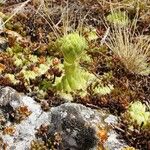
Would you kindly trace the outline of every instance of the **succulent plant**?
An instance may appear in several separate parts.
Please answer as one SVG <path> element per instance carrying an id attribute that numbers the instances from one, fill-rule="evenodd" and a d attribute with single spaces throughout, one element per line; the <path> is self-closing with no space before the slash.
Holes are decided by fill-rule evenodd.
<path id="1" fill-rule="evenodd" d="M 123 115 L 121 119 L 121 121 L 120 128 L 124 130 L 125 132 L 122 133 L 120 132 L 124 137 L 125 135 L 126 139 L 130 146 L 134 146 L 137 149 L 145 150 L 149 149 L 149 145 L 150 125 L 150 112 L 145 104 L 141 104 L 143 103 L 139 101 L 135 101 L 130 105 L 128 109 Z M 126 148 L 126 149 L 130 149 L 131 148 Z"/>
<path id="2" fill-rule="evenodd" d="M 31 146 L 30 150 L 47 150 L 49 148 L 47 148 L 42 140 L 35 140 L 37 141 L 33 141 L 31 142 Z"/>
<path id="3" fill-rule="evenodd" d="M 19 79 L 18 81 L 15 77 L 15 75 L 11 74 L 5 74 L 5 77 L 8 78 L 11 82 L 11 83 L 15 84 L 14 85 L 19 83 Z"/>
<path id="4" fill-rule="evenodd" d="M 141 103 L 140 101 L 135 101 L 137 102 L 132 103 L 128 110 L 128 112 L 132 120 L 138 124 L 140 127 L 143 123 L 143 127 L 148 126 L 149 123 L 150 125 L 150 111 L 146 111 L 146 105 Z"/>
<path id="5" fill-rule="evenodd" d="M 59 38 L 56 42 L 56 44 L 58 44 L 60 50 L 62 51 L 65 61 L 66 62 L 70 64 L 72 64 L 80 58 L 82 53 L 83 53 L 83 52 L 88 46 L 86 41 L 84 37 L 81 36 L 77 33 L 73 33 L 66 35 L 60 39 Z"/>
<path id="6" fill-rule="evenodd" d="M 125 12 L 117 11 L 119 12 L 110 12 L 112 13 L 107 16 L 107 20 L 111 23 L 115 25 L 121 26 L 125 26 L 128 25 L 129 21 L 127 16 L 126 16 Z"/>
<path id="7" fill-rule="evenodd" d="M 114 89 L 113 85 L 109 84 L 106 86 L 100 86 L 98 85 L 94 90 L 94 94 L 104 95 L 109 94 L 110 94 L 113 89 Z"/>
<path id="8" fill-rule="evenodd" d="M 88 75 L 89 75 L 86 71 L 81 68 L 79 64 L 79 60 L 87 47 L 88 47 L 87 43 L 84 37 L 81 36 L 77 33 L 73 33 L 66 35 L 60 39 L 57 40 L 56 43 L 57 44 L 59 49 L 62 51 L 64 58 L 64 75 L 62 78 L 61 82 L 58 84 L 57 85 L 57 89 L 58 89 L 63 92 L 68 92 L 66 93 L 72 92 L 76 90 L 84 89 L 86 87 L 88 79 Z"/>

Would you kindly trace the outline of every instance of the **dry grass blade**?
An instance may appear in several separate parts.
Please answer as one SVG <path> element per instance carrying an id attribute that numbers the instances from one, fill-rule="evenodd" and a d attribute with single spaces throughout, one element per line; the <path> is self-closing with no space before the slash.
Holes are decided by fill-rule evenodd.
<path id="1" fill-rule="evenodd" d="M 13 14 L 1 25 L 0 24 L 0 29 L 2 27 L 10 20 L 20 11 L 26 6 L 26 4 L 30 2 L 32 0 L 28 0 L 24 2 L 14 10 Z"/>

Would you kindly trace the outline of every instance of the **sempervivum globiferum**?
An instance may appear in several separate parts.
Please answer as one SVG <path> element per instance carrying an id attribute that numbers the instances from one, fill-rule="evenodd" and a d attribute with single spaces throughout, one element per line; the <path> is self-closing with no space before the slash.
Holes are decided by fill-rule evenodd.
<path id="1" fill-rule="evenodd" d="M 77 33 L 75 32 L 76 33 L 71 33 L 67 35 L 65 35 L 61 38 L 56 41 L 56 43 L 59 49 L 63 54 L 64 60 L 64 75 L 61 80 L 61 82 L 57 84 L 57 89 L 63 92 L 68 92 L 66 93 L 72 92 L 76 90 L 84 89 L 86 87 L 87 79 L 86 81 L 87 72 L 80 67 L 79 61 L 85 50 L 88 46 L 88 45 L 85 38 Z"/>

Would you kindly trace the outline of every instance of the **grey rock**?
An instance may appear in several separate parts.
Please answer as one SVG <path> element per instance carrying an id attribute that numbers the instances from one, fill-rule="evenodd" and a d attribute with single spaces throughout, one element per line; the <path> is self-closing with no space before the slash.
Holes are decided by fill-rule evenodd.
<path id="1" fill-rule="evenodd" d="M 66 103 L 57 107 L 53 107 L 51 110 L 51 127 L 48 132 L 48 138 L 52 138 L 55 133 L 59 133 L 60 134 L 62 139 L 62 143 L 56 148 L 59 150 L 65 149 L 76 150 L 97 150 L 100 145 L 104 147 L 104 149 L 113 150 L 118 150 L 125 146 L 126 144 L 124 141 L 119 139 L 119 135 L 112 129 L 111 128 L 108 132 L 108 138 L 103 145 L 100 138 L 99 138 L 97 133 L 101 130 L 100 129 L 99 127 L 104 128 L 110 128 L 111 123 L 113 125 L 117 123 L 118 121 L 117 117 L 112 115 L 107 112 L 103 110 L 94 110 L 90 108 L 84 106 L 80 104 L 72 103 Z"/>
<path id="2" fill-rule="evenodd" d="M 119 136 L 118 135 L 115 131 L 111 130 L 109 133 L 108 138 L 104 144 L 105 149 L 112 150 L 120 150 L 124 147 L 127 146 L 124 141 L 125 140 L 119 139 L 118 138 Z"/>
<path id="3" fill-rule="evenodd" d="M 8 40 L 3 37 L 0 37 L 0 51 L 5 51 L 8 47 Z M 0 30 L 3 30 L 1 28 L 3 27 L 0 27 Z"/>
<path id="4" fill-rule="evenodd" d="M 37 132 L 37 128 L 39 128 L 42 124 L 46 123 L 49 124 L 49 113 L 43 112 L 40 105 L 31 98 L 26 96 L 21 95 L 13 89 L 9 87 L 4 87 L 6 88 L 1 88 L 0 99 L 0 103 L 2 107 L 2 104 L 4 108 L 8 104 L 14 109 L 20 106 L 27 106 L 30 111 L 32 112 L 31 115 L 20 123 L 19 124 L 15 124 L 15 133 L 13 136 L 7 135 L 3 135 L 1 131 L 0 133 L 0 137 L 2 137 L 3 141 L 3 142 L 8 144 L 8 150 L 25 150 L 30 148 L 30 145 L 31 141 L 35 139 L 35 133 Z M 10 121 L 5 125 L 13 125 Z M 3 101 L 6 100 L 6 102 Z"/>
<path id="5" fill-rule="evenodd" d="M 20 98 L 21 98 L 20 94 L 10 87 L 0 87 L 0 106 L 6 106 L 6 105 L 11 103 L 13 101 L 15 102 L 13 103 L 20 102 Z"/>
<path id="6" fill-rule="evenodd" d="M 63 148 L 63 149 L 78 150 L 83 150 L 96 149 L 98 143 L 98 139 L 96 135 L 97 125 L 98 123 L 102 123 L 102 119 L 99 117 L 97 117 L 98 114 L 92 110 L 91 109 L 79 104 L 71 103 L 65 103 L 58 107 L 52 108 L 51 111 L 51 127 L 48 132 L 48 136 L 51 138 L 55 133 L 60 133 L 62 140 L 62 144 L 60 144 L 58 148 L 59 150 Z"/>
<path id="7" fill-rule="evenodd" d="M 44 112 L 41 108 L 40 104 L 36 103 L 33 98 L 27 96 L 21 95 L 13 89 L 9 87 L 4 87 L 6 88 L 1 88 L 0 93 L 0 105 L 4 107 L 3 110 L 8 104 L 14 109 L 20 106 L 27 106 L 30 111 L 33 113 L 29 116 L 18 124 L 14 124 L 16 129 L 16 130 L 13 136 L 7 135 L 3 135 L 0 130 L 0 137 L 2 137 L 3 141 L 8 144 L 8 150 L 30 150 L 30 145 L 32 140 L 42 139 L 42 137 L 37 137 L 36 134 L 41 125 L 46 124 L 50 127 L 46 134 L 48 139 L 52 139 L 56 133 L 60 133 L 62 139 L 61 144 L 58 145 L 57 150 L 63 150 L 68 148 L 71 150 L 96 150 L 101 142 L 100 138 L 97 134 L 100 128 L 98 127 L 106 128 L 117 123 L 117 117 L 110 114 L 106 111 L 102 110 L 95 110 L 84 106 L 80 104 L 72 103 L 66 103 L 56 107 L 52 107 L 49 112 Z M 108 138 L 103 144 L 103 148 L 110 150 L 121 150 L 121 148 L 126 146 L 126 143 L 121 139 L 120 139 L 118 134 L 111 128 L 108 132 Z M 7 121 L 7 125 L 12 125 L 12 121 Z"/>

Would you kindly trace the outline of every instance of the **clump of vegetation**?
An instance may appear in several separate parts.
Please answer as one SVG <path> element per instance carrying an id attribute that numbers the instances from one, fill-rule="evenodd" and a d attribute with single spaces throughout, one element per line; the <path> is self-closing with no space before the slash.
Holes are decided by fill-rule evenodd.
<path id="1" fill-rule="evenodd" d="M 3 82 L 10 86 L 14 86 L 19 89 L 23 88 L 25 91 L 32 92 L 36 90 L 36 94 L 39 93 L 45 93 L 40 90 L 47 91 L 51 86 L 52 88 L 52 83 L 54 79 L 54 71 L 58 76 L 59 72 L 60 66 L 56 64 L 54 64 L 55 57 L 49 55 L 41 54 L 40 56 L 35 53 L 29 48 L 25 47 L 25 48 L 21 45 L 16 43 L 15 45 L 11 47 L 11 45 L 6 51 L 6 52 L 1 53 L 1 57 L 0 70 L 2 72 L 3 76 L 1 76 L 1 80 L 2 84 Z M 11 62 L 9 62 L 6 58 L 6 53 L 9 60 L 11 57 Z M 41 78 L 40 79 L 40 80 L 37 79 Z M 50 84 L 49 85 L 49 86 L 46 85 Z M 45 82 L 42 81 L 47 81 Z"/>
<path id="2" fill-rule="evenodd" d="M 148 149 L 149 138 L 150 130 L 150 112 L 146 106 L 146 105 L 141 103 L 140 101 L 136 101 L 131 104 L 127 110 L 122 116 L 121 121 L 122 122 L 121 127 L 125 132 L 123 134 L 125 133 L 124 138 L 131 144 L 129 145 L 136 147 L 134 148 L 143 149 Z"/>
<path id="3" fill-rule="evenodd" d="M 128 25 L 129 21 L 129 20 L 125 12 L 117 11 L 119 12 L 112 12 L 107 16 L 107 20 L 114 25 L 121 26 L 123 27 L 124 26 Z"/>
<path id="4" fill-rule="evenodd" d="M 45 145 L 45 143 L 41 140 L 36 140 L 38 141 L 33 141 L 31 142 L 31 146 L 30 150 L 48 150 L 48 149 Z"/>
<path id="5" fill-rule="evenodd" d="M 72 33 L 67 35 L 66 35 L 60 39 L 57 40 L 56 43 L 58 46 L 58 47 L 63 54 L 64 58 L 64 74 L 62 78 L 60 83 L 57 84 L 57 89 L 63 92 L 72 92 L 76 90 L 86 89 L 87 85 L 88 78 L 87 74 L 88 74 L 85 70 L 81 69 L 79 62 L 80 59 L 83 54 L 85 54 L 85 50 L 88 46 L 88 45 L 84 37 L 83 37 L 77 33 Z"/>
<path id="6" fill-rule="evenodd" d="M 120 150 L 137 150 L 133 147 L 126 147 L 122 149 Z"/>
<path id="7" fill-rule="evenodd" d="M 113 52 L 120 60 L 125 67 L 132 73 L 138 74 L 141 75 L 149 75 L 150 73 L 150 67 L 149 63 L 150 57 L 149 58 L 150 52 L 150 50 L 149 45 L 150 41 L 149 37 L 138 36 L 134 37 L 134 33 L 130 32 L 128 27 L 126 27 L 122 28 L 118 26 L 114 26 L 113 28 L 108 35 L 106 43 L 108 46 Z"/>
<path id="8" fill-rule="evenodd" d="M 108 86 L 97 87 L 94 89 L 94 93 L 97 94 L 103 95 L 110 94 L 113 89 L 114 89 L 112 85 L 108 85 Z"/>
<path id="9" fill-rule="evenodd" d="M 142 128 L 150 126 L 150 111 L 146 111 L 146 105 L 141 103 L 140 101 L 135 101 L 137 102 L 132 103 L 128 110 L 127 109 L 126 115 L 130 115 L 129 116 L 131 120 L 129 121 L 137 123 L 137 125 L 140 127 L 144 127 Z"/>
<path id="10" fill-rule="evenodd" d="M 20 122 L 28 117 L 32 112 L 30 111 L 29 110 L 27 106 L 21 106 L 17 108 L 14 113 L 14 119 L 19 122 Z"/>

